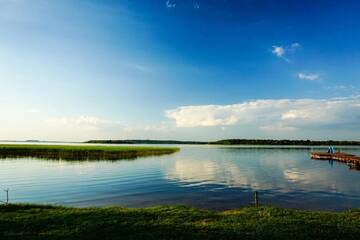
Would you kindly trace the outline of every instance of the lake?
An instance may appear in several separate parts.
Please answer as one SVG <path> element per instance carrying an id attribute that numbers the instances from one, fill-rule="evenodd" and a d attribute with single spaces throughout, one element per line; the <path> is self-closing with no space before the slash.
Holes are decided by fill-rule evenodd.
<path id="1" fill-rule="evenodd" d="M 315 150 L 326 150 L 326 148 L 312 147 L 285 147 L 259 146 L 233 147 L 197 145 L 183 145 L 178 153 L 162 156 L 141 158 L 133 160 L 77 162 L 31 159 L 0 159 L 0 189 L 9 188 L 10 202 L 44 203 L 83 207 L 90 206 L 120 205 L 127 207 L 142 207 L 171 204 L 184 204 L 196 207 L 217 210 L 232 209 L 252 204 L 254 191 L 259 191 L 260 204 L 303 209 L 334 210 L 343 210 L 351 208 L 360 208 L 360 171 L 352 170 L 345 164 L 334 162 L 314 160 L 310 160 L 310 151 Z M 348 153 L 360 155 L 360 147 L 337 147 Z M 0 192 L 0 200 L 5 200 L 5 192 Z"/>

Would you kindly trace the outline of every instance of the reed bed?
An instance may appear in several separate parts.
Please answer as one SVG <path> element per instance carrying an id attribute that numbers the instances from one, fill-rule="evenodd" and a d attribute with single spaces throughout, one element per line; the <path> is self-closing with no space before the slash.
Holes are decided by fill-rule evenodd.
<path id="1" fill-rule="evenodd" d="M 179 151 L 179 148 L 172 147 L 134 146 L 105 146 L 73 145 L 29 145 L 25 144 L 21 145 L 15 144 L 2 144 L 0 147 L 0 158 L 22 158 L 29 157 L 33 158 L 50 159 L 75 161 L 90 160 L 111 160 L 134 159 L 139 157 L 156 156 L 173 153 Z"/>

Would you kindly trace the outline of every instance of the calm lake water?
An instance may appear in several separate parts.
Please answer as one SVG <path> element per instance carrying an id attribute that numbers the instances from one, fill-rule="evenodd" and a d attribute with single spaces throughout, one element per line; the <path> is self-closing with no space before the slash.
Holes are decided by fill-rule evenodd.
<path id="1" fill-rule="evenodd" d="M 187 146 L 181 146 L 181 151 L 175 154 L 156 157 L 139 158 L 135 160 L 110 162 L 105 161 L 85 162 L 72 162 L 48 160 L 26 159 L 0 159 L 0 189 L 10 188 L 10 202 L 48 203 L 75 206 L 90 206 L 119 205 L 129 207 L 141 207 L 165 204 L 184 204 L 202 208 L 221 210 L 236 208 L 251 204 L 254 191 L 259 191 L 260 200 L 261 204 L 304 209 L 341 210 L 352 208 L 360 208 L 360 171 L 350 170 L 347 165 L 335 162 L 312 160 L 309 157 L 311 151 L 318 148 L 296 147 L 233 147 L 211 146 Z M 360 147 L 341 147 L 344 151 L 355 154 L 360 155 Z M 0 200 L 5 200 L 5 192 L 0 191 Z"/>

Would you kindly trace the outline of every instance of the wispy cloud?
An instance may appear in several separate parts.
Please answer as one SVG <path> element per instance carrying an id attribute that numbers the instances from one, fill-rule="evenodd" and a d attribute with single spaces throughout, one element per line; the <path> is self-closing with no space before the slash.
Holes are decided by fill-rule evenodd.
<path id="1" fill-rule="evenodd" d="M 291 43 L 293 44 L 282 46 L 284 45 L 273 45 L 271 49 L 271 51 L 276 57 L 281 58 L 287 61 L 290 61 L 287 56 L 288 54 L 293 53 L 299 48 L 302 46 L 299 43 L 295 42 L 296 43 Z"/>
<path id="2" fill-rule="evenodd" d="M 57 125 L 74 126 L 90 128 L 97 128 L 102 127 L 106 125 L 120 125 L 121 123 L 117 121 L 108 120 L 100 118 L 93 116 L 79 115 L 81 116 L 71 117 L 65 116 L 52 118 L 48 119 L 47 122 L 53 125 Z"/>
<path id="3" fill-rule="evenodd" d="M 35 114 L 37 113 L 40 113 L 40 110 L 38 109 L 32 108 L 25 111 L 28 113 Z"/>
<path id="4" fill-rule="evenodd" d="M 126 66 L 130 69 L 140 72 L 145 73 L 152 73 L 152 69 L 148 66 L 140 64 L 132 63 L 130 64 L 126 64 Z"/>
<path id="5" fill-rule="evenodd" d="M 166 111 L 166 116 L 170 119 L 175 120 L 177 127 L 209 127 L 220 126 L 243 125 L 254 125 L 262 130 L 282 130 L 291 131 L 309 126 L 322 126 L 336 124 L 345 124 L 343 127 L 347 124 L 360 127 L 360 96 L 355 97 L 331 99 L 269 99 L 249 101 L 230 105 L 210 105 L 184 106 Z"/>
<path id="6" fill-rule="evenodd" d="M 166 3 L 166 7 L 169 8 L 175 8 L 176 7 L 176 3 L 169 0 L 167 0 Z"/>
<path id="7" fill-rule="evenodd" d="M 295 50 L 300 47 L 302 46 L 298 43 L 296 41 L 294 44 L 293 42 L 290 46 L 290 50 Z"/>
<path id="8" fill-rule="evenodd" d="M 281 131 L 293 131 L 298 129 L 295 127 L 289 126 L 285 126 L 283 123 L 279 122 L 278 123 L 269 125 L 259 126 L 259 129 L 266 131 L 274 131 L 272 132 Z"/>
<path id="9" fill-rule="evenodd" d="M 331 86 L 324 86 L 323 89 L 337 91 L 355 91 L 360 89 L 352 85 L 333 85 Z"/>
<path id="10" fill-rule="evenodd" d="M 195 2 L 193 6 L 194 9 L 199 9 L 200 8 L 200 4 L 197 2 Z"/>
<path id="11" fill-rule="evenodd" d="M 306 74 L 308 73 L 299 72 L 301 73 L 298 73 L 298 78 L 302 80 L 307 80 L 311 81 L 320 80 L 321 78 L 320 74 L 310 73 Z"/>

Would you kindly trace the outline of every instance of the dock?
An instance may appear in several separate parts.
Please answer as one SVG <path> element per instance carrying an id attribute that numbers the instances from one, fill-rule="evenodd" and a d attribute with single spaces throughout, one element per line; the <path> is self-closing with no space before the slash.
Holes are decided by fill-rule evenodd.
<path id="1" fill-rule="evenodd" d="M 360 157 L 355 155 L 339 152 L 332 153 L 322 152 L 313 152 L 311 153 L 311 157 L 312 159 L 321 160 L 325 160 L 336 161 L 345 163 L 351 168 L 360 169 Z"/>

